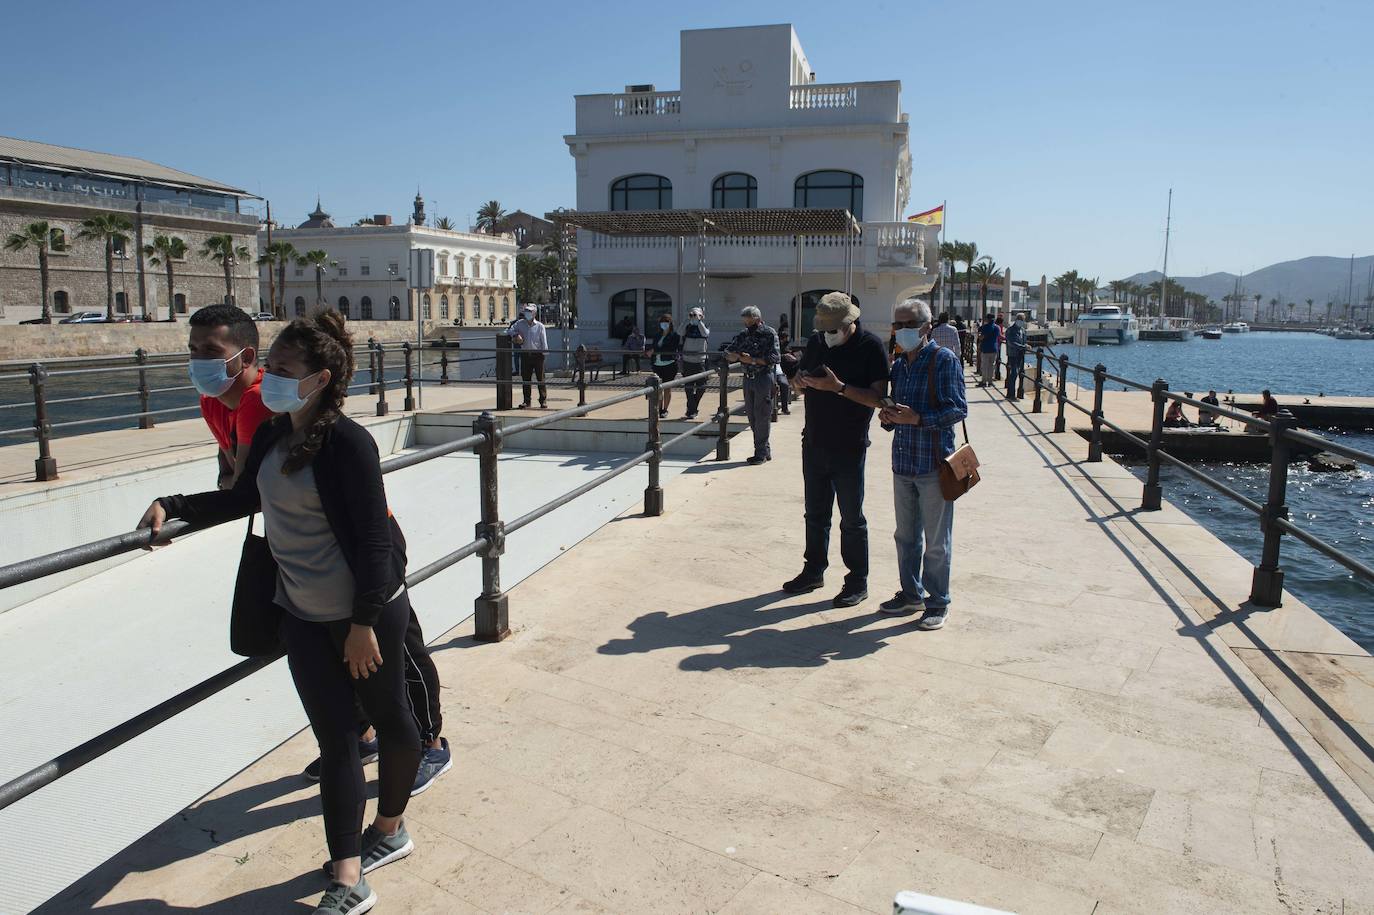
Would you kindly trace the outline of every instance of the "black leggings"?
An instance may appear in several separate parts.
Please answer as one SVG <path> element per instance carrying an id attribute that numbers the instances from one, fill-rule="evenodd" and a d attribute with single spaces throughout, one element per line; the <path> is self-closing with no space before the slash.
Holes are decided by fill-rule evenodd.
<path id="1" fill-rule="evenodd" d="M 442 732 L 442 713 L 440 703 L 440 682 L 437 670 L 429 653 L 420 622 L 412 606 L 404 642 L 406 667 L 405 677 L 410 703 L 422 741 L 428 744 L 438 739 Z M 355 693 L 355 713 L 358 721 L 357 730 L 360 737 L 371 725 L 366 712 Z"/>
<path id="2" fill-rule="evenodd" d="M 411 611 L 405 591 L 385 607 L 374 629 L 384 663 L 368 679 L 353 679 L 342 660 L 344 641 L 350 628 L 350 620 L 325 623 L 307 622 L 289 613 L 283 613 L 288 660 L 293 679 L 320 748 L 321 764 L 320 793 L 330 859 L 335 861 L 358 856 L 367 793 L 358 747 L 355 694 L 379 734 L 378 815 L 392 817 L 404 814 L 421 756 L 421 741 L 407 693 L 404 639 Z"/>

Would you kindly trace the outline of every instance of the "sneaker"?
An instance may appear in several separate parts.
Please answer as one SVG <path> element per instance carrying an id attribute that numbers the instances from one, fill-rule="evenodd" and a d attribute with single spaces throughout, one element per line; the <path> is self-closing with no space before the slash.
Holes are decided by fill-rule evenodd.
<path id="1" fill-rule="evenodd" d="M 698 414 L 695 412 L 689 412 L 684 415 L 684 420 L 692 420 L 696 419 Z"/>
<path id="2" fill-rule="evenodd" d="M 370 825 L 365 829 L 361 839 L 361 872 L 365 875 L 383 866 L 408 856 L 415 848 L 403 822 L 395 835 L 389 836 Z M 332 862 L 328 861 L 321 866 L 326 875 L 333 881 Z"/>
<path id="3" fill-rule="evenodd" d="M 856 606 L 868 598 L 866 587 L 862 586 L 855 587 L 846 584 L 838 594 L 832 599 L 832 605 L 837 608 L 847 608 Z"/>
<path id="4" fill-rule="evenodd" d="M 521 402 L 517 407 L 517 409 L 529 409 L 532 405 L 528 402 Z"/>
<path id="5" fill-rule="evenodd" d="M 669 410 L 665 409 L 659 409 L 659 417 L 662 419 L 667 418 Z"/>
<path id="6" fill-rule="evenodd" d="M 374 738 L 370 741 L 359 740 L 358 744 L 359 754 L 362 765 L 367 765 L 377 760 L 379 749 L 378 741 Z M 319 782 L 322 762 L 318 757 L 307 766 L 303 773 L 303 777 L 309 782 Z"/>
<path id="7" fill-rule="evenodd" d="M 892 598 L 879 605 L 880 612 L 892 615 L 906 615 L 924 609 L 923 603 L 919 600 L 911 597 L 903 591 L 897 591 Z"/>
<path id="8" fill-rule="evenodd" d="M 432 786 L 437 778 L 451 769 L 452 765 L 452 757 L 447 738 L 440 738 L 441 748 L 426 747 L 423 752 L 411 793 L 411 797 L 422 793 Z"/>
<path id="9" fill-rule="evenodd" d="M 333 883 L 325 893 L 317 906 L 313 911 L 313 915 L 361 915 L 371 910 L 377 902 L 377 896 L 363 877 L 352 887 L 339 883 Z"/>
<path id="10" fill-rule="evenodd" d="M 943 627 L 945 623 L 947 614 L 947 608 L 928 608 L 922 618 L 916 622 L 917 628 L 928 631 L 937 630 Z"/>
<path id="11" fill-rule="evenodd" d="M 768 459 L 766 456 L 754 455 L 745 460 L 748 465 L 755 466 L 765 463 Z"/>
<path id="12" fill-rule="evenodd" d="M 823 575 L 815 575 L 804 572 L 783 585 L 782 590 L 789 594 L 803 594 L 819 589 L 824 585 Z"/>

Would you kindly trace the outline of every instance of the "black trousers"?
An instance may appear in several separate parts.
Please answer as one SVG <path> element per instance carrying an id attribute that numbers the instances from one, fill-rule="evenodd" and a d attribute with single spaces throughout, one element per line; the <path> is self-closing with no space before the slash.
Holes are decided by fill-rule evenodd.
<path id="1" fill-rule="evenodd" d="M 687 400 L 686 413 L 691 414 L 696 414 L 707 387 L 707 379 L 701 380 L 687 384 L 685 388 Z M 694 363 L 683 360 L 682 370 L 684 377 L 705 372 L 705 363 Z"/>
<path id="2" fill-rule="evenodd" d="M 409 621 L 405 634 L 405 680 L 410 703 L 422 741 L 427 744 L 437 739 L 441 735 L 443 722 L 440 698 L 440 683 L 437 670 L 430 656 L 421 625 L 412 606 Z M 356 706 L 358 735 L 362 735 L 371 726 L 367 714 L 359 700 Z"/>
<path id="3" fill-rule="evenodd" d="M 537 376 L 540 403 L 543 407 L 547 402 L 547 390 L 545 382 L 545 369 L 546 353 L 535 351 L 522 353 L 520 370 L 523 383 L 523 403 L 527 405 L 531 403 L 531 382 L 532 376 Z"/>
<path id="4" fill-rule="evenodd" d="M 304 621 L 290 613 L 284 613 L 283 627 L 291 675 L 321 751 L 320 793 L 330 860 L 358 857 L 367 793 L 358 747 L 355 696 L 379 734 L 378 815 L 399 817 L 406 809 L 421 756 L 421 743 L 406 684 L 405 637 L 411 613 L 406 591 L 387 604 L 374 628 L 383 664 L 366 679 L 353 679 L 343 661 L 343 645 L 351 624 L 348 620 L 324 623 Z"/>
<path id="5" fill-rule="evenodd" d="M 847 570 L 845 584 L 854 587 L 866 587 L 869 564 L 867 523 L 863 511 L 866 448 L 853 453 L 833 451 L 808 444 L 803 440 L 803 454 L 805 543 L 804 572 L 819 575 L 828 567 L 830 532 L 834 506 L 838 504 L 840 516 L 840 553 Z"/>

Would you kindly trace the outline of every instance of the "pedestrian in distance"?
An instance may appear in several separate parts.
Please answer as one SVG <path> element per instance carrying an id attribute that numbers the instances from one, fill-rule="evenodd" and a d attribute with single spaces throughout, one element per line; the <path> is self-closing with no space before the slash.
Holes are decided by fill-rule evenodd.
<path id="1" fill-rule="evenodd" d="M 998 315 L 995 319 L 995 322 L 998 332 L 996 357 L 994 361 L 994 378 L 999 381 L 1002 377 L 1002 348 L 1006 341 L 1006 330 L 1004 324 L 1004 319 L 1002 315 Z"/>
<path id="2" fill-rule="evenodd" d="M 262 369 L 258 362 L 259 335 L 257 324 L 247 312 L 231 304 L 213 304 L 195 311 L 189 319 L 189 377 L 200 396 L 200 412 L 217 443 L 218 483 L 220 489 L 230 489 L 244 468 L 254 435 L 259 426 L 274 414 L 263 405 L 261 394 Z"/>
<path id="3" fill-rule="evenodd" d="M 1005 392 L 1008 399 L 1013 400 L 1021 399 L 1018 388 L 1024 368 L 1028 336 L 1024 313 L 1017 313 L 1011 326 L 1006 329 L 1007 372 Z"/>
<path id="4" fill-rule="evenodd" d="M 634 325 L 631 331 L 624 340 L 624 352 L 622 360 L 622 374 L 628 375 L 630 370 L 630 364 L 633 360 L 636 373 L 642 370 L 641 361 L 646 349 L 646 341 L 644 335 L 638 325 Z"/>
<path id="5" fill-rule="evenodd" d="M 792 394 L 790 379 L 795 373 L 797 361 L 797 355 L 791 351 L 791 342 L 790 333 L 785 330 L 779 330 L 779 343 L 780 361 L 777 367 L 775 376 L 777 380 L 777 395 L 781 414 L 790 415 L 790 405 Z"/>
<path id="6" fill-rule="evenodd" d="M 521 350 L 520 373 L 523 382 L 522 389 L 523 398 L 519 408 L 531 408 L 532 379 L 537 378 L 540 409 L 547 409 L 546 360 L 548 347 L 546 326 L 538 319 L 536 307 L 532 304 L 526 304 L 521 317 L 509 327 L 508 333 Z"/>
<path id="7" fill-rule="evenodd" d="M 986 387 L 993 384 L 1000 341 L 1000 328 L 996 325 L 993 314 L 988 313 L 977 332 L 978 346 L 978 370 L 979 378 L 978 387 Z"/>
<path id="8" fill-rule="evenodd" d="M 710 329 L 704 319 L 704 310 L 700 307 L 694 307 L 688 310 L 688 317 L 682 333 L 682 371 L 684 376 L 692 376 L 706 371 Z M 705 378 L 685 385 L 687 404 L 684 419 L 691 420 L 697 418 L 700 403 L 705 393 L 707 383 Z"/>
<path id="9" fill-rule="evenodd" d="M 936 320 L 929 336 L 936 343 L 952 351 L 958 356 L 960 352 L 960 331 L 949 323 L 949 316 L 947 312 L 942 312 Z"/>
<path id="10" fill-rule="evenodd" d="M 896 545 L 900 587 L 893 597 L 879 606 L 882 612 L 896 615 L 925 610 L 917 628 L 933 630 L 944 626 L 949 607 L 954 503 L 945 499 L 940 483 L 939 464 L 956 450 L 954 428 L 968 417 L 963 369 L 957 355 L 931 340 L 921 340 L 930 323 L 929 306 L 922 300 L 910 299 L 895 308 L 893 322 L 905 354 L 891 366 L 891 398 L 879 414 L 884 428 L 893 431 L 892 450 Z"/>
<path id="11" fill-rule="evenodd" d="M 742 364 L 744 372 L 743 389 L 746 412 L 753 435 L 754 453 L 747 460 L 747 464 L 756 465 L 771 460 L 770 436 L 773 398 L 776 393 L 775 366 L 780 364 L 781 355 L 776 331 L 764 323 L 759 308 L 751 305 L 741 309 L 740 315 L 745 327 L 725 349 L 727 362 Z"/>
<path id="12" fill-rule="evenodd" d="M 157 499 L 138 524 L 157 537 L 168 517 L 208 526 L 262 511 L 271 553 L 277 567 L 275 600 L 293 681 L 321 750 L 321 798 L 329 861 L 326 866 L 331 882 L 315 910 L 316 915 L 354 915 L 370 910 L 378 900 L 364 873 L 409 855 L 414 847 L 402 820 L 422 757 L 422 742 L 408 698 L 404 643 L 411 608 L 404 582 L 404 543 L 388 510 L 376 444 L 368 432 L 342 412 L 354 365 L 351 339 L 338 312 L 327 310 L 287 325 L 269 350 L 262 386 L 263 403 L 280 415 L 257 431 L 243 472 L 232 489 Z M 355 695 L 377 729 L 379 753 L 378 801 L 372 825 L 362 830 L 367 794 L 358 748 Z"/>
<path id="13" fill-rule="evenodd" d="M 806 400 L 802 452 L 805 536 L 804 565 L 800 574 L 783 585 L 785 592 L 799 595 L 822 587 L 829 562 L 829 539 L 834 506 L 839 505 L 840 553 L 847 570 L 842 589 L 831 601 L 835 607 L 853 607 L 866 599 L 869 564 L 867 523 L 863 512 L 865 462 L 871 418 L 886 394 L 889 371 L 888 355 L 882 339 L 860 326 L 860 310 L 846 293 L 832 292 L 820 298 L 815 311 L 814 328 L 793 381 Z"/>
<path id="14" fill-rule="evenodd" d="M 683 339 L 674 329 L 672 315 L 665 313 L 659 317 L 658 330 L 649 348 L 652 354 L 652 367 L 654 372 L 664 384 L 671 382 L 677 377 L 679 362 L 683 347 Z M 659 418 L 667 418 L 672 396 L 672 389 L 662 391 L 659 412 Z"/>

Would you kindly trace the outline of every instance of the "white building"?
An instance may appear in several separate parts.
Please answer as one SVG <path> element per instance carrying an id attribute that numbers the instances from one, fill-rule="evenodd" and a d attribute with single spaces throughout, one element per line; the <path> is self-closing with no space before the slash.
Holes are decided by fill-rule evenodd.
<path id="1" fill-rule="evenodd" d="M 680 90 L 658 91 L 652 86 L 629 86 L 624 93 L 576 96 L 576 132 L 564 138 L 576 163 L 577 211 L 761 208 L 845 208 L 861 223 L 858 235 L 811 236 L 798 245 L 796 236 L 709 236 L 699 248 L 697 238 L 609 236 L 580 230 L 578 242 L 579 324 L 592 336 L 619 336 L 629 321 L 645 328 L 662 309 L 679 319 L 701 298 L 709 316 L 732 319 L 741 305 L 758 304 L 771 325 L 786 313 L 790 326 L 809 333 L 814 302 L 826 292 L 845 287 L 847 253 L 852 267 L 852 294 L 885 324 L 892 305 L 906 296 L 928 291 L 936 276 L 939 230 L 902 222 L 910 191 L 911 163 L 907 114 L 902 113 L 900 81 L 820 84 L 790 24 L 682 31 L 680 38 Z"/>
<path id="2" fill-rule="evenodd" d="M 273 229 L 272 243 L 290 242 L 301 255 L 311 250 L 324 250 L 330 258 L 320 281 L 321 299 L 350 319 L 415 321 L 417 307 L 423 320 L 442 325 L 481 326 L 504 325 L 515 318 L 516 244 L 511 234 L 491 235 L 434 228 L 414 222 L 392 226 L 388 217 L 377 217 L 374 224 L 338 228 L 318 204 L 315 212 L 295 229 Z M 292 263 L 286 267 L 284 297 L 279 289 L 277 298 L 285 303 L 288 318 L 303 314 L 317 302 L 316 269 Z M 428 248 L 435 251 L 435 284 L 426 290 L 409 290 L 407 282 L 411 250 Z M 264 265 L 259 277 L 262 302 L 269 302 L 269 279 Z M 258 234 L 259 250 L 267 250 L 266 231 Z M 423 201 L 416 195 L 416 215 L 423 221 Z"/>

